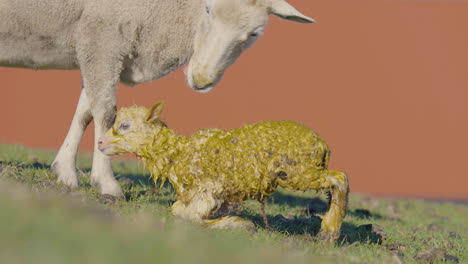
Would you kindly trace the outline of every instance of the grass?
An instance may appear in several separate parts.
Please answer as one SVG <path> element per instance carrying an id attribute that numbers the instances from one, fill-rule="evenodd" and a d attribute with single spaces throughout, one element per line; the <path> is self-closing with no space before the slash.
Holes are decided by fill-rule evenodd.
<path id="1" fill-rule="evenodd" d="M 169 208 L 175 198 L 169 185 L 157 190 L 141 164 L 135 161 L 115 160 L 114 165 L 116 176 L 121 182 L 126 198 L 115 201 L 99 195 L 89 182 L 91 159 L 90 155 L 80 155 L 79 162 L 81 188 L 72 191 L 56 183 L 56 177 L 50 170 L 49 165 L 54 158 L 55 152 L 30 149 L 12 145 L 0 145 L 0 259 L 2 263 L 148 263 L 306 263 L 420 263 L 415 256 L 420 252 L 436 248 L 444 249 L 446 261 L 468 262 L 466 237 L 468 228 L 468 205 L 445 202 L 427 202 L 415 200 L 387 199 L 351 194 L 349 209 L 342 228 L 342 236 L 334 247 L 325 246 L 315 241 L 314 236 L 320 227 L 320 217 L 326 210 L 325 198 L 312 192 L 297 193 L 280 190 L 267 202 L 266 211 L 273 230 L 269 231 L 264 228 L 258 202 L 248 201 L 241 215 L 254 221 L 259 229 L 254 233 L 242 230 L 211 230 L 170 216 Z M 446 263 L 441 258 L 432 263 Z"/>

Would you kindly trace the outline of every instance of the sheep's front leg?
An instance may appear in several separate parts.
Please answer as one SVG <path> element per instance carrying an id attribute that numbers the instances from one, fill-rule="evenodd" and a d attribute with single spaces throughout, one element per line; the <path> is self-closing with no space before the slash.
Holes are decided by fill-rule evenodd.
<path id="1" fill-rule="evenodd" d="M 344 217 L 345 218 L 348 201 L 349 186 L 347 177 L 345 173 L 340 171 L 333 171 L 325 170 L 322 174 L 322 180 L 321 189 L 327 191 L 331 195 L 329 203 L 329 207 L 327 212 L 322 219 L 321 229 L 319 234 L 319 238 L 326 243 L 332 243 L 339 238 L 341 225 Z"/>
<path id="2" fill-rule="evenodd" d="M 117 197 L 122 197 L 123 195 L 120 185 L 115 179 L 111 165 L 111 158 L 101 152 L 98 148 L 100 138 L 104 135 L 107 130 L 112 127 L 116 113 L 116 103 L 108 99 L 115 98 L 115 91 L 113 90 L 105 95 L 99 95 L 100 99 L 96 100 L 96 104 L 91 107 L 95 124 L 95 132 L 94 151 L 91 175 L 91 181 L 92 185 L 98 187 L 101 193 L 111 195 Z"/>
<path id="3" fill-rule="evenodd" d="M 91 175 L 91 184 L 99 188 L 101 193 L 119 197 L 123 196 L 121 188 L 119 184 L 114 177 L 111 165 L 111 158 L 101 152 L 98 148 L 100 139 L 105 133 L 112 126 L 115 119 L 116 111 L 116 101 L 115 88 L 110 85 L 97 85 L 91 82 L 85 83 L 85 87 L 87 94 L 90 99 L 91 110 L 95 123 L 95 132 L 94 151 Z"/>
<path id="4" fill-rule="evenodd" d="M 92 118 L 87 97 L 84 89 L 82 89 L 77 106 L 69 131 L 58 153 L 51 166 L 52 169 L 58 178 L 58 181 L 72 188 L 75 188 L 79 186 L 79 178 L 76 169 L 76 158 L 79 146 L 84 132 L 89 123 L 91 122 Z"/>
<path id="5" fill-rule="evenodd" d="M 116 90 L 122 68 L 122 57 L 125 51 L 120 47 L 121 43 L 126 43 L 119 36 L 118 26 L 103 24 L 96 22 L 97 26 L 91 22 L 87 25 L 81 25 L 81 34 L 77 47 L 78 53 L 77 55 L 83 79 L 85 92 L 88 99 L 90 110 L 95 122 L 95 139 L 93 161 L 91 175 L 91 183 L 95 186 L 99 187 L 101 193 L 119 197 L 123 196 L 121 188 L 119 184 L 114 177 L 111 165 L 111 158 L 99 151 L 98 147 L 100 139 L 113 124 L 115 120 L 116 112 Z"/>

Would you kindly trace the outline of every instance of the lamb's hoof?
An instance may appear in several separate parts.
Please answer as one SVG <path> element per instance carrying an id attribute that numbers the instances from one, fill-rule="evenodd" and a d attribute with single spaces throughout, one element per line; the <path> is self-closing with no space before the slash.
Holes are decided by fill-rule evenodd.
<path id="1" fill-rule="evenodd" d="M 249 226 L 245 227 L 246 230 L 252 233 L 256 233 L 258 231 L 255 225 L 251 226 Z M 267 230 L 270 232 L 273 230 L 269 229 Z"/>
<path id="2" fill-rule="evenodd" d="M 51 168 L 53 172 L 57 177 L 57 182 L 63 184 L 68 187 L 72 189 L 75 189 L 79 187 L 79 182 L 77 172 L 75 168 L 64 168 L 60 162 L 56 161 L 54 161 L 51 166 Z"/>
<path id="3" fill-rule="evenodd" d="M 317 237 L 319 241 L 323 244 L 328 245 L 334 245 L 336 241 L 339 237 L 339 232 L 327 232 L 322 230 L 318 233 Z"/>
<path id="4" fill-rule="evenodd" d="M 236 226 L 232 227 L 235 228 L 239 228 L 245 230 L 249 232 L 254 233 L 258 232 L 258 230 L 256 226 L 252 221 L 246 220 L 245 221 L 245 222 Z"/>
<path id="5" fill-rule="evenodd" d="M 258 230 L 254 223 L 249 223 L 245 224 L 229 227 L 234 229 L 238 228 L 236 229 L 241 229 L 251 233 L 255 233 L 259 231 Z"/>

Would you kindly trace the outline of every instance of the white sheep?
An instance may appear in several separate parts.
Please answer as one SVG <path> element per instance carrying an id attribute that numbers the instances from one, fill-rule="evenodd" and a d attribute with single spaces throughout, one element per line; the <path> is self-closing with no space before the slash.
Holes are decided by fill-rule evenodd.
<path id="1" fill-rule="evenodd" d="M 262 214 L 267 225 L 263 204 L 264 198 L 271 195 L 278 186 L 291 190 L 321 190 L 330 193 L 330 204 L 328 212 L 324 215 L 319 237 L 327 242 L 334 242 L 339 236 L 341 224 L 346 212 L 349 187 L 345 172 L 327 170 L 330 152 L 326 142 L 310 129 L 300 124 L 290 121 L 271 121 L 247 125 L 240 128 L 226 131 L 215 129 L 204 129 L 188 137 L 177 135 L 159 119 L 164 103 L 156 103 L 151 109 L 135 106 L 118 111 L 115 125 L 99 140 L 99 148 L 104 154 L 134 153 L 145 161 L 155 181 L 169 179 L 177 195 L 177 200 L 172 207 L 172 214 L 217 228 L 245 227 L 254 228 L 253 223 L 237 216 L 227 215 L 232 209 L 239 208 L 245 199 L 254 199 L 262 202 Z"/>
<path id="2" fill-rule="evenodd" d="M 52 165 L 59 181 L 70 187 L 78 187 L 79 181 L 75 166 L 78 147 L 85 129 L 93 118 L 95 122 L 95 144 L 91 182 L 100 187 L 101 193 L 116 196 L 122 196 L 121 188 L 113 175 L 109 158 L 98 151 L 97 140 L 114 123 L 116 108 L 116 86 L 119 81 L 132 85 L 157 79 L 188 63 L 187 81 L 192 88 L 200 92 L 208 92 L 217 84 L 224 72 L 262 33 L 268 21 L 268 15 L 273 14 L 292 21 L 310 23 L 314 20 L 303 15 L 283 0 L 20 0 L 0 0 L 0 66 L 39 69 L 81 69 L 83 87 L 70 129 Z"/>

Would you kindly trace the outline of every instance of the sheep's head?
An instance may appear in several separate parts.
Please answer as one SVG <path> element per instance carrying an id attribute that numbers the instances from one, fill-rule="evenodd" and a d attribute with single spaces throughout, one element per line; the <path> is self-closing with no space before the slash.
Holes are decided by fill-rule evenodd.
<path id="1" fill-rule="evenodd" d="M 199 92 L 204 93 L 209 92 L 218 83 L 227 67 L 234 63 L 237 58 L 261 36 L 268 22 L 268 15 L 271 14 L 291 21 L 303 23 L 313 23 L 314 20 L 302 14 L 284 0 L 204 0 L 203 20 L 200 24 L 195 36 L 194 45 L 194 52 L 188 66 L 187 75 L 187 81 L 191 88 Z"/>
<path id="2" fill-rule="evenodd" d="M 98 144 L 98 149 L 107 155 L 111 155 L 127 153 L 131 153 L 138 154 L 138 153 L 142 146 L 151 144 L 155 137 L 160 132 L 161 128 L 166 126 L 159 118 L 161 112 L 165 103 L 161 102 L 158 102 L 149 109 L 139 106 L 134 106 L 127 108 L 123 108 L 117 113 L 116 120 L 113 127 L 108 130 L 104 136 L 99 139 Z"/>

